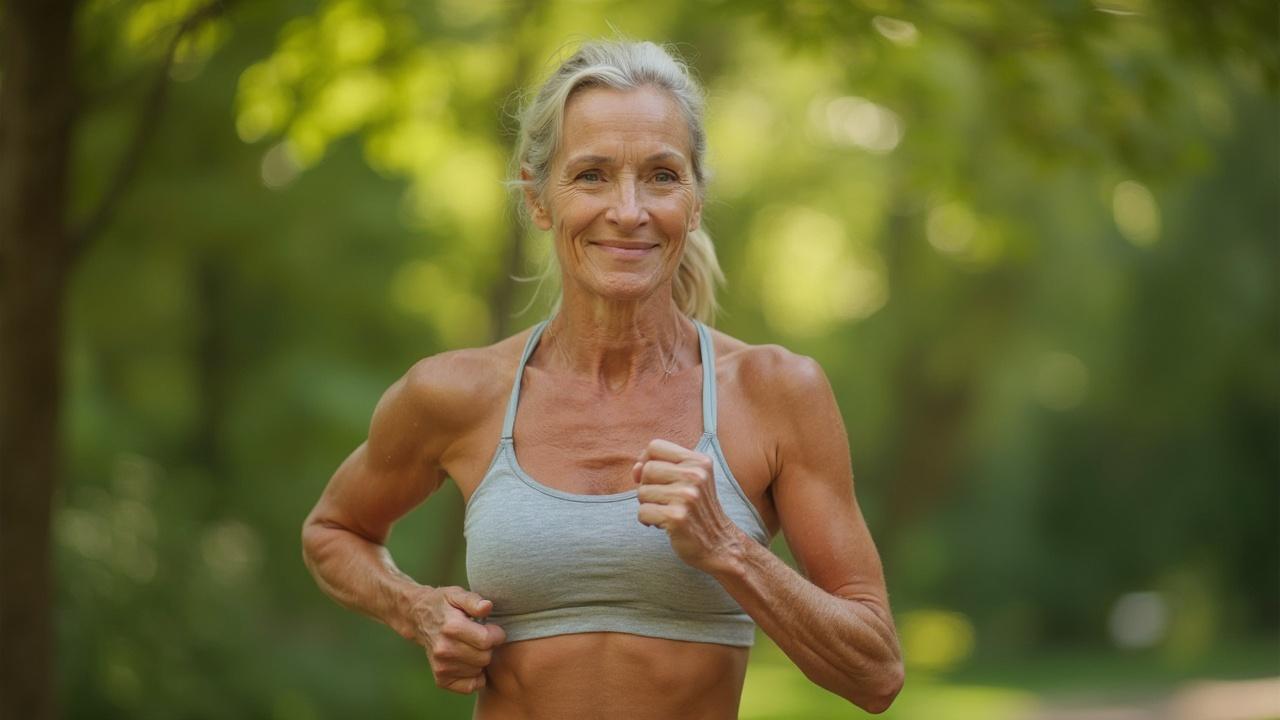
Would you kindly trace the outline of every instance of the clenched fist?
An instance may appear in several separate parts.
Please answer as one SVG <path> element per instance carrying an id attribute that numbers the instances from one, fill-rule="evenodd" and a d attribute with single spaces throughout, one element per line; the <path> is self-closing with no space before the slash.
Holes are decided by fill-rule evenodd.
<path id="1" fill-rule="evenodd" d="M 638 487 L 639 510 L 636 517 L 641 524 L 665 530 L 677 555 L 691 567 L 710 572 L 718 568 L 742 541 L 743 534 L 725 513 L 717 497 L 713 463 L 710 457 L 662 439 L 654 439 L 642 451 L 632 469 L 632 478 Z"/>
<path id="2" fill-rule="evenodd" d="M 425 648 L 436 684 L 441 688 L 461 694 L 470 694 L 483 688 L 486 683 L 485 669 L 492 660 L 492 649 L 505 641 L 507 634 L 498 626 L 477 622 L 472 618 L 485 618 L 492 609 L 492 602 L 461 587 L 448 586 L 436 588 L 425 587 L 412 600 L 411 619 L 414 635 L 413 640 Z"/>

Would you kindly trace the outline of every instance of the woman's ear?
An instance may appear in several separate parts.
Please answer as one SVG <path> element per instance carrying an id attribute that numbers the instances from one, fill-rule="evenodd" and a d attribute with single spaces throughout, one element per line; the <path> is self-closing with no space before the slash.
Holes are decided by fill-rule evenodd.
<path id="1" fill-rule="evenodd" d="M 533 177 L 527 166 L 522 166 L 520 176 L 523 183 L 524 200 L 535 226 L 541 230 L 546 231 L 551 229 L 551 217 L 534 192 L 532 181 Z"/>
<path id="2" fill-rule="evenodd" d="M 699 196 L 695 201 L 692 214 L 690 220 L 688 231 L 693 232 L 697 230 L 700 226 L 702 206 L 702 200 Z"/>

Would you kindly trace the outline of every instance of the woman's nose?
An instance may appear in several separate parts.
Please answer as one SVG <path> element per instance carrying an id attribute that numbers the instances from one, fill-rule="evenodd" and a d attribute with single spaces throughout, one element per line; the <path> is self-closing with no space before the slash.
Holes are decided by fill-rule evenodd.
<path id="1" fill-rule="evenodd" d="M 632 179 L 625 179 L 614 185 L 617 189 L 613 195 L 613 199 L 606 213 L 606 220 L 616 225 L 622 230 L 627 231 L 644 224 L 647 220 L 647 211 L 644 209 L 636 182 Z"/>

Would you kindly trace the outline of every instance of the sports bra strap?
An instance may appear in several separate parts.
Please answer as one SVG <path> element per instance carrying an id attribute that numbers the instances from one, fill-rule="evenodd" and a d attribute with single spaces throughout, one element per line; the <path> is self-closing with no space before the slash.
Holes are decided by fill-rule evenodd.
<path id="1" fill-rule="evenodd" d="M 716 433 L 717 403 L 715 372 L 715 356 L 708 328 L 701 321 L 693 320 L 698 333 L 703 374 L 702 383 L 702 412 L 704 433 L 712 434 Z M 502 439 L 512 440 L 517 406 L 525 366 L 549 320 L 545 320 L 538 323 L 533 329 L 527 341 L 519 364 L 517 368 L 503 424 Z"/>
<path id="2" fill-rule="evenodd" d="M 716 433 L 717 417 L 717 405 L 715 365 L 715 355 L 709 330 L 700 320 L 692 319 L 698 331 L 703 371 L 702 388 L 702 410 L 704 429 L 705 433 L 712 434 Z"/>
<path id="3" fill-rule="evenodd" d="M 516 371 L 513 385 L 503 425 L 502 439 L 507 440 L 512 439 L 515 416 L 525 366 L 534 349 L 539 338 L 550 320 L 543 320 L 534 327 L 527 341 L 519 364 Z"/>

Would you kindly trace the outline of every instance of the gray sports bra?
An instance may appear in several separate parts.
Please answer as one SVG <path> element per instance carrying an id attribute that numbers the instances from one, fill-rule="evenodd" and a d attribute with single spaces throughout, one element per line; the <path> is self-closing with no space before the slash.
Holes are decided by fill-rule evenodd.
<path id="1" fill-rule="evenodd" d="M 740 646 L 753 646 L 755 623 L 713 577 L 684 563 L 672 549 L 666 531 L 639 523 L 637 490 L 602 495 L 570 493 L 542 485 L 521 468 L 516 458 L 512 434 L 524 368 L 548 322 L 543 320 L 531 332 L 516 373 L 497 451 L 484 477 L 468 501 L 465 512 L 466 564 L 469 588 L 494 604 L 487 621 L 502 626 L 509 642 L 571 633 L 618 632 L 662 638 Z M 696 319 L 703 371 L 702 388 L 703 434 L 695 449 L 712 457 L 718 498 L 728 518 L 765 547 L 770 540 L 763 520 L 729 470 L 716 433 L 716 396 L 714 352 L 707 327 Z"/>

